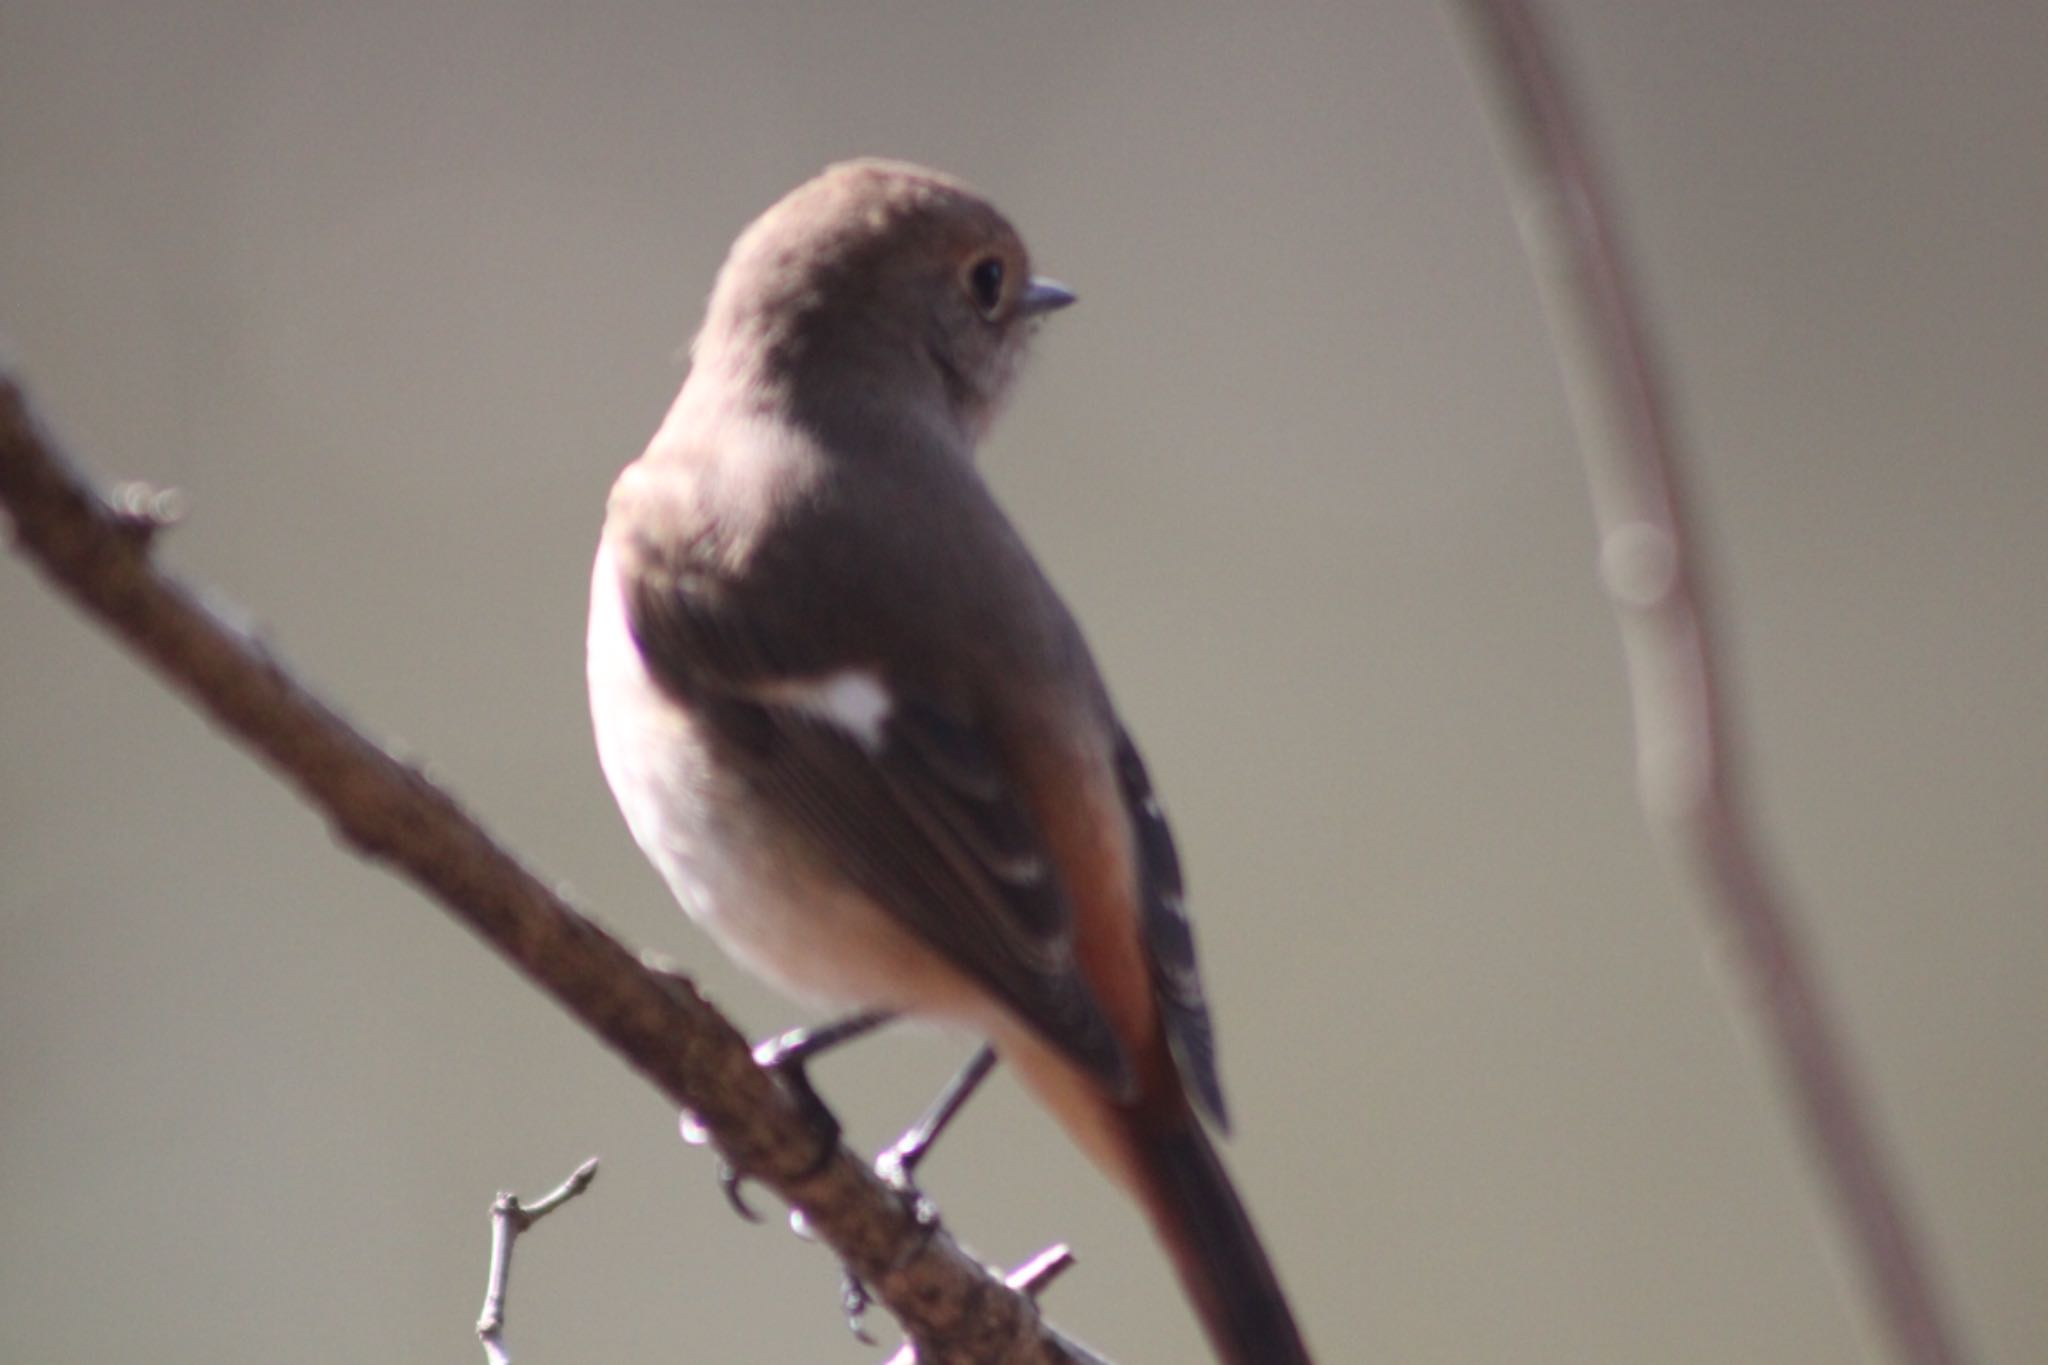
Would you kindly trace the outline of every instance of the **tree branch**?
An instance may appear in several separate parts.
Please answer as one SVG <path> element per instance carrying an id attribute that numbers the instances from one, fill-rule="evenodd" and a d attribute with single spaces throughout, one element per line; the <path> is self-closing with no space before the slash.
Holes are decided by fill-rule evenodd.
<path id="1" fill-rule="evenodd" d="M 485 1353 L 487 1365 L 511 1365 L 511 1356 L 504 1339 L 511 1258 L 518 1237 L 545 1216 L 583 1193 L 591 1185 L 600 1164 L 594 1156 L 583 1163 L 561 1185 L 532 1204 L 523 1204 L 512 1191 L 499 1191 L 492 1207 L 492 1235 L 486 1294 L 476 1331 Z"/>
<path id="2" fill-rule="evenodd" d="M 15 539 L 57 586 L 328 817 L 343 840 L 425 891 L 579 1020 L 675 1105 L 692 1112 L 733 1168 L 786 1199 L 902 1324 L 926 1365 L 1067 1365 L 1096 1359 L 1044 1325 L 1033 1303 L 962 1251 L 946 1231 L 921 1224 L 898 1196 L 842 1144 L 820 1163 L 815 1128 L 791 1094 L 753 1062 L 747 1042 L 684 978 L 654 968 L 566 903 L 504 850 L 440 788 L 357 732 L 244 631 L 205 608 L 193 591 L 150 562 L 151 537 L 176 511 L 171 500 L 131 491 L 115 507 L 92 489 L 39 424 L 13 374 L 0 365 L 0 498 L 11 516 Z"/>
<path id="3" fill-rule="evenodd" d="M 1044 1250 L 1005 1277 L 1005 1283 L 1012 1289 L 1029 1297 L 1034 1301 L 1062 1274 L 1074 1265 L 1075 1259 L 1070 1249 L 1064 1244 L 1057 1244 Z M 907 1345 L 890 1357 L 886 1365 L 920 1365 L 913 1345 Z M 1090 1358 L 1090 1365 L 1106 1365 L 1106 1363 Z"/>
<path id="4" fill-rule="evenodd" d="M 1794 1104 L 1875 1307 L 1901 1359 L 1920 1365 L 1957 1365 L 1964 1357 L 1916 1238 L 1797 923 L 1755 839 L 1737 780 L 1735 744 L 1712 649 L 1699 547 L 1685 519 L 1676 428 L 1663 397 L 1665 387 L 1588 151 L 1538 19 L 1526 0 L 1458 0 L 1453 5 L 1507 174 L 1514 211 L 1542 296 L 1578 431 L 1600 539 L 1599 568 L 1619 620 L 1634 711 L 1641 797 L 1653 827 L 1695 879 L 1717 921 L 1727 930 L 1780 1080 Z"/>

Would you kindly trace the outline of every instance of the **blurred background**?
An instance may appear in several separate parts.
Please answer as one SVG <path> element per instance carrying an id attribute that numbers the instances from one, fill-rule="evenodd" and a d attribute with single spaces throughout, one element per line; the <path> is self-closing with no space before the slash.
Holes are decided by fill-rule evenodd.
<path id="1" fill-rule="evenodd" d="M 943 166 L 988 190 L 1084 303 L 1052 324 L 984 467 L 1082 619 L 1178 822 L 1239 1126 L 1229 1154 L 1325 1360 L 1851 1362 L 1876 1353 L 1821 1231 L 1812 1179 L 1692 906 L 1661 866 L 1635 811 L 1626 696 L 1559 384 L 1465 70 L 1434 7 L 497 4 L 0 3 L 0 324 L 50 420 L 100 479 L 147 478 L 186 490 L 191 517 L 162 547 L 371 732 L 431 764 L 488 824 L 629 940 L 674 954 L 756 1035 L 795 1019 L 691 931 L 628 841 L 594 765 L 580 675 L 586 571 L 609 481 L 659 421 L 724 247 L 757 211 L 831 159 L 880 152 Z M 2048 458 L 2047 7 L 2025 0 L 1956 7 L 1656 3 L 1554 10 L 1675 375 L 1759 802 L 1970 1336 L 1987 1359 L 2048 1361 Z M 541 1192 L 592 1152 L 606 1160 L 595 1190 L 521 1248 L 510 1336 L 520 1360 L 869 1361 L 838 1322 L 835 1265 L 778 1226 L 739 1225 L 658 1098 L 432 906 L 339 848 L 318 820 L 13 562 L 0 594 L 0 1360 L 472 1360 L 493 1191 Z M 1203 1359 L 1194 1327 L 1138 1222 L 1005 1080 L 966 1115 L 925 1175 L 956 1233 L 1005 1264 L 1064 1238 L 1083 1258 L 1049 1301 L 1055 1320 L 1127 1365 Z M 870 1149 L 912 1117 L 966 1049 L 913 1031 L 833 1059 L 820 1081 Z"/>

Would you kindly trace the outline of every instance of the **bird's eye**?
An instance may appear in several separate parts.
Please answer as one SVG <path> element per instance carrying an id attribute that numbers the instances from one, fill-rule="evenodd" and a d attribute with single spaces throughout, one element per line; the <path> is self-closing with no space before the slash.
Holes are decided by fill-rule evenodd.
<path id="1" fill-rule="evenodd" d="M 1002 300 L 1004 277 L 1004 266 L 1001 259 L 991 256 L 979 260 L 970 268 L 967 278 L 968 287 L 975 304 L 984 315 L 992 317 L 998 309 Z"/>

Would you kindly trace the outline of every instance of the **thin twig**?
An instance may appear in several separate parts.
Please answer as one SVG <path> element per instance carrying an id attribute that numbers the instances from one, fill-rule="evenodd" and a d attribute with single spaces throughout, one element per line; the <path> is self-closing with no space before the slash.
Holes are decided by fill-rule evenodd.
<path id="1" fill-rule="evenodd" d="M 492 1206 L 492 1241 L 486 1295 L 476 1330 L 486 1356 L 487 1365 L 510 1365 L 511 1355 L 504 1343 L 505 1311 L 512 1253 L 518 1237 L 542 1218 L 584 1192 L 593 1181 L 600 1162 L 594 1156 L 581 1165 L 559 1187 L 531 1204 L 522 1204 L 514 1192 L 500 1190 Z"/>
<path id="2" fill-rule="evenodd" d="M 1536 14 L 1524 0 L 1458 0 L 1454 5 L 1506 170 L 1515 214 L 1540 287 L 1576 423 L 1600 537 L 1601 574 L 1619 618 L 1634 711 L 1641 795 L 1652 825 L 1700 884 L 1713 913 L 1729 933 L 1778 1075 L 1794 1103 L 1874 1305 L 1901 1359 L 1920 1365 L 1955 1365 L 1964 1358 L 1882 1149 L 1791 908 L 1778 889 L 1752 832 L 1736 779 L 1735 744 L 1711 643 L 1699 546 L 1685 520 L 1676 425 L 1663 400 L 1664 384 L 1589 154 Z"/>
<path id="3" fill-rule="evenodd" d="M 813 1117 L 781 1083 L 754 1063 L 747 1040 L 684 979 L 650 966 L 525 869 L 434 783 L 360 734 L 245 631 L 205 607 L 200 595 L 150 561 L 149 536 L 92 489 L 39 424 L 13 374 L 0 364 L 0 499 L 12 518 L 15 541 L 57 586 L 329 818 L 343 840 L 424 890 L 595 1034 L 675 1105 L 692 1113 L 733 1169 L 777 1192 L 904 1326 L 931 1365 L 1064 1365 L 1089 1359 L 1042 1321 L 1034 1305 L 965 1253 L 944 1230 L 921 1223 L 861 1159 L 841 1144 L 821 1162 Z"/>
<path id="4" fill-rule="evenodd" d="M 1041 1252 L 1004 1278 L 1007 1285 L 1036 1299 L 1059 1277 L 1076 1264 L 1076 1259 L 1069 1247 L 1064 1244 L 1056 1244 Z"/>

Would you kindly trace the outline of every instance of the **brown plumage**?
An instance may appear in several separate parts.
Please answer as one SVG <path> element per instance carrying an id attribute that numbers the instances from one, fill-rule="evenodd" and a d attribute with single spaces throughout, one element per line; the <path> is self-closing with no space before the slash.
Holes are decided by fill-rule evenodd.
<path id="1" fill-rule="evenodd" d="M 589 673 L 600 757 L 633 833 L 689 911 L 744 965 L 812 1002 L 938 1017 L 988 1036 L 1095 1159 L 1145 1206 L 1224 1361 L 1278 1365 L 1308 1360 L 1270 1266 L 1203 1132 L 1197 1110 L 1223 1121 L 1222 1099 L 1170 833 L 1077 627 L 972 465 L 975 445 L 1000 407 L 1037 318 L 1073 297 L 1031 274 L 1027 249 L 1003 216 L 960 183 L 921 168 L 868 160 L 835 167 L 788 195 L 739 237 L 714 289 L 686 383 L 647 452 L 616 483 L 593 578 Z"/>

